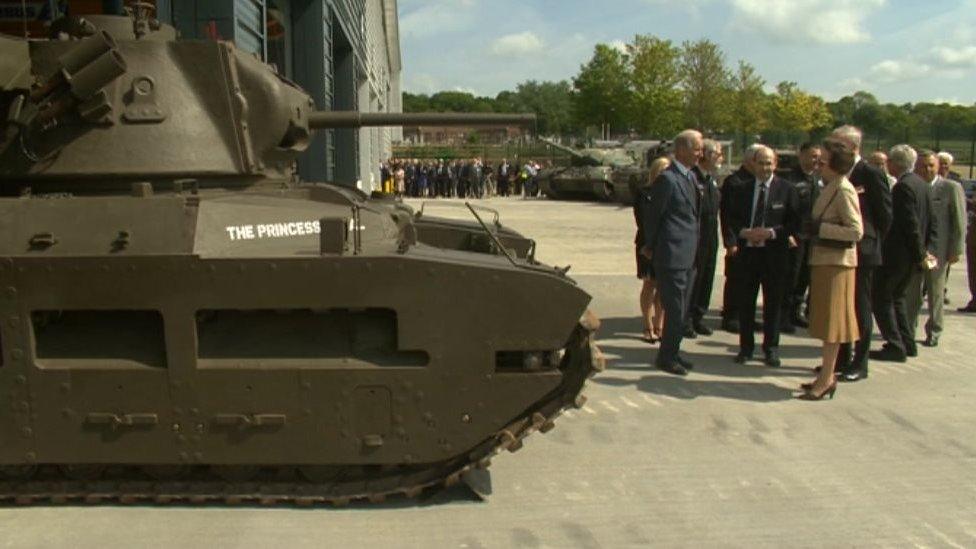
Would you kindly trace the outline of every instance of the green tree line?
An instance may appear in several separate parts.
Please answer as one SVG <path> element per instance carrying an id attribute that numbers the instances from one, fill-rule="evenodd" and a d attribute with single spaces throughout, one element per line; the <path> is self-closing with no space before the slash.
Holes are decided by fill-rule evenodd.
<path id="1" fill-rule="evenodd" d="M 850 123 L 859 126 L 879 146 L 897 141 L 920 142 L 939 148 L 944 142 L 976 140 L 976 107 L 929 103 L 884 104 L 868 92 L 860 91 L 831 103 L 802 89 L 794 82 L 785 81 L 769 86 L 753 65 L 743 60 L 731 65 L 721 47 L 709 40 L 687 41 L 679 44 L 650 35 L 638 35 L 623 48 L 597 43 L 592 56 L 571 80 L 552 82 L 530 80 L 517 85 L 515 91 L 503 91 L 493 98 L 455 91 L 443 91 L 431 95 L 403 93 L 403 105 L 406 112 L 448 111 L 453 112 L 535 112 L 538 117 L 538 132 L 547 135 L 593 135 L 596 129 L 608 125 L 614 135 L 630 134 L 650 138 L 668 137 L 685 127 L 696 127 L 711 135 L 734 137 L 746 142 L 759 135 L 767 142 L 784 145 L 818 137 L 834 126 Z"/>

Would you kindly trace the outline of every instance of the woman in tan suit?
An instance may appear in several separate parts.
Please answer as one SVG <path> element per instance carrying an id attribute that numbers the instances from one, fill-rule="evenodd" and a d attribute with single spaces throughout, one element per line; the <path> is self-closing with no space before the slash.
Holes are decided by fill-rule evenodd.
<path id="1" fill-rule="evenodd" d="M 642 286 L 640 294 L 640 307 L 644 330 L 643 336 L 646 341 L 654 343 L 661 339 L 663 333 L 664 313 L 656 285 L 656 280 L 652 262 L 645 254 L 643 247 L 644 243 L 640 220 L 640 210 L 648 196 L 650 186 L 663 171 L 669 167 L 670 161 L 665 156 L 654 160 L 650 165 L 648 178 L 643 186 L 637 190 L 634 205 L 634 213 L 637 226 L 637 233 L 635 237 L 635 251 L 637 266 L 637 277 L 642 280 Z"/>
<path id="2" fill-rule="evenodd" d="M 846 177 L 855 164 L 854 146 L 846 140 L 829 137 L 823 144 L 824 166 L 822 172 L 825 185 L 813 207 L 812 214 L 813 227 L 811 232 L 814 236 L 809 263 L 811 268 L 809 334 L 823 341 L 821 369 L 817 378 L 811 383 L 803 385 L 804 392 L 799 398 L 807 400 L 819 400 L 828 395 L 832 399 L 836 389 L 834 370 L 840 344 L 858 340 L 859 334 L 854 302 L 855 282 L 855 268 L 857 264 L 856 243 L 863 237 L 863 228 L 857 192 Z"/>

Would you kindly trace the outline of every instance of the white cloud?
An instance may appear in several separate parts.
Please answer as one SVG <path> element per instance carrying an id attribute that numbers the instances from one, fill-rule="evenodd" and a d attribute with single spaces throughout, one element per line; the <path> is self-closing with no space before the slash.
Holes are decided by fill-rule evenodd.
<path id="1" fill-rule="evenodd" d="M 536 35 L 530 31 L 505 35 L 500 37 L 493 42 L 491 47 L 491 51 L 494 55 L 503 56 L 514 56 L 532 54 L 541 51 L 544 47 L 543 41 Z"/>
<path id="2" fill-rule="evenodd" d="M 888 0 L 730 0 L 734 11 L 733 22 L 738 27 L 767 35 L 772 39 L 783 42 L 799 42 L 825 44 L 845 44 L 865 42 L 871 38 L 864 26 L 865 19 L 884 6 Z"/>
<path id="3" fill-rule="evenodd" d="M 868 74 L 871 80 L 884 84 L 890 84 L 923 78 L 927 76 L 931 73 L 932 69 L 928 64 L 922 62 L 909 59 L 896 60 L 892 59 L 887 59 L 875 64 L 869 69 Z"/>
<path id="4" fill-rule="evenodd" d="M 401 3 L 400 7 L 399 28 L 402 36 L 421 37 L 432 37 L 465 30 L 474 26 L 477 20 L 474 13 L 476 5 L 476 0 L 413 0 Z"/>
<path id="5" fill-rule="evenodd" d="M 960 48 L 936 47 L 931 51 L 930 56 L 934 62 L 946 68 L 969 68 L 976 69 L 976 45 Z"/>

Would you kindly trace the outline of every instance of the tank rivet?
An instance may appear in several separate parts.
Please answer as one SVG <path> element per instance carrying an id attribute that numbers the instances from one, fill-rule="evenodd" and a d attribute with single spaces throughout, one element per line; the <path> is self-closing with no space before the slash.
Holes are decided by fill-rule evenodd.
<path id="1" fill-rule="evenodd" d="M 5 293 L 8 298 L 12 298 L 16 297 L 17 293 L 17 292 L 16 288 L 11 286 L 6 288 Z"/>
<path id="2" fill-rule="evenodd" d="M 468 414 L 464 414 L 461 419 L 462 419 L 462 422 L 466 423 L 470 423 L 471 421 L 471 416 Z"/>
<path id="3" fill-rule="evenodd" d="M 205 430 L 205 425 L 202 423 L 197 423 L 195 426 L 195 431 L 198 433 L 203 433 Z"/>
<path id="4" fill-rule="evenodd" d="M 26 383 L 26 377 L 23 375 L 18 375 L 13 379 L 15 379 L 15 383 L 18 385 L 25 385 Z"/>
<path id="5" fill-rule="evenodd" d="M 185 462 L 188 461 L 189 461 L 189 455 L 185 452 L 180 452 L 179 455 L 180 460 Z"/>
<path id="6" fill-rule="evenodd" d="M 30 438 L 33 436 L 33 432 L 31 428 L 27 427 L 24 427 L 21 431 L 23 437 L 26 438 Z"/>
<path id="7" fill-rule="evenodd" d="M 180 432 L 181 428 L 180 424 L 178 423 L 174 423 L 172 426 L 172 431 L 175 432 Z"/>
<path id="8" fill-rule="evenodd" d="M 25 458 L 27 461 L 32 463 L 36 461 L 37 457 L 35 452 L 28 452 L 25 454 Z"/>

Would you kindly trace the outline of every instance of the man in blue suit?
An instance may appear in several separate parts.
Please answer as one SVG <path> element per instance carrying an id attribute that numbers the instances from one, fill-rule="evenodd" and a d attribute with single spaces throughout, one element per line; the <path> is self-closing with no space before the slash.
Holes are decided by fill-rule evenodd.
<path id="1" fill-rule="evenodd" d="M 696 130 L 686 130 L 675 137 L 673 158 L 670 166 L 654 181 L 649 192 L 643 196 L 639 210 L 645 244 L 642 253 L 652 261 L 657 278 L 657 283 L 665 313 L 665 326 L 661 345 L 655 363 L 659 369 L 678 375 L 685 375 L 694 365 L 679 355 L 692 289 L 699 234 L 699 214 L 701 199 L 692 168 L 697 165 L 703 154 L 703 135 Z"/>

